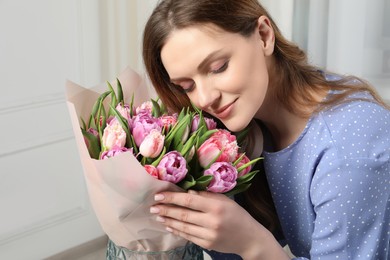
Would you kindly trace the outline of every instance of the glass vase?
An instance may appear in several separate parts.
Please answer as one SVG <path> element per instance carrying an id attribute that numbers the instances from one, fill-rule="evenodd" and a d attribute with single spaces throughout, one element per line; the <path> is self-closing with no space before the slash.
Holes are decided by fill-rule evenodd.
<path id="1" fill-rule="evenodd" d="M 163 260 L 203 260 L 203 250 L 198 246 L 190 242 L 188 242 L 185 246 L 166 251 L 154 251 L 150 252 L 138 251 L 133 251 L 116 245 L 109 239 L 106 255 L 106 259 L 109 260 Z"/>

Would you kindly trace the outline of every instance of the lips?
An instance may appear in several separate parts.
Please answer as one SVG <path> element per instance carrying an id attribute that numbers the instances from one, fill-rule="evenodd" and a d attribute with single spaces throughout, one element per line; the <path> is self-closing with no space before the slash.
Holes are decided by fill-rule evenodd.
<path id="1" fill-rule="evenodd" d="M 232 111 L 233 105 L 236 101 L 237 99 L 232 102 L 222 107 L 214 112 L 217 117 L 221 119 L 227 117 L 230 113 L 231 109 Z"/>

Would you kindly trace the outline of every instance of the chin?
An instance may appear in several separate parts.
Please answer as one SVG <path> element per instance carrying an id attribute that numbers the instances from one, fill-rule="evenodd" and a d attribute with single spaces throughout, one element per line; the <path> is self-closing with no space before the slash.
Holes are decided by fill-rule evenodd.
<path id="1" fill-rule="evenodd" d="M 239 120 L 231 120 L 224 122 L 222 121 L 225 126 L 229 131 L 234 132 L 238 132 L 243 130 L 249 125 L 250 121 L 246 121 L 242 120 L 238 121 Z"/>

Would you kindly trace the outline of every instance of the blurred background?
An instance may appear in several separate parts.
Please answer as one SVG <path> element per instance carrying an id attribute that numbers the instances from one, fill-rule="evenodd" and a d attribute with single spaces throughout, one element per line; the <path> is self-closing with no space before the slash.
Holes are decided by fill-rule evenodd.
<path id="1" fill-rule="evenodd" d="M 65 99 L 65 81 L 69 80 L 84 86 L 93 86 L 114 78 L 128 66 L 144 76 L 141 51 L 142 28 L 158 0 L 0 0 L 0 217 L 0 259 L 81 259 L 70 253 L 76 249 L 95 251 L 94 245 L 105 246 L 105 237 L 90 206 L 78 153 L 74 139 Z M 386 100 L 390 100 L 390 0 L 326 0 L 322 1 L 306 0 L 262 0 L 286 37 L 294 41 L 307 51 L 312 63 L 343 74 L 353 74 L 369 80 Z"/>

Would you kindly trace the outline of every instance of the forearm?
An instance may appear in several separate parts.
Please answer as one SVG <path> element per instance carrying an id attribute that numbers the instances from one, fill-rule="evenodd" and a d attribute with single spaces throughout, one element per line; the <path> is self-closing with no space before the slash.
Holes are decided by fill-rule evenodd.
<path id="1" fill-rule="evenodd" d="M 259 230 L 255 232 L 251 232 L 249 241 L 251 241 L 240 255 L 243 259 L 248 260 L 274 260 L 272 259 L 279 260 L 289 260 L 291 259 L 286 252 L 280 245 L 271 233 L 262 226 L 257 228 Z"/>

